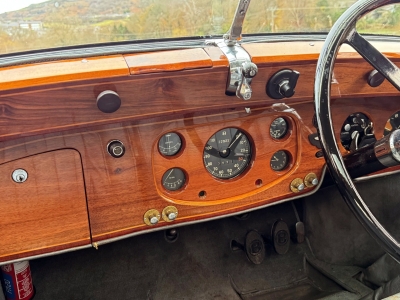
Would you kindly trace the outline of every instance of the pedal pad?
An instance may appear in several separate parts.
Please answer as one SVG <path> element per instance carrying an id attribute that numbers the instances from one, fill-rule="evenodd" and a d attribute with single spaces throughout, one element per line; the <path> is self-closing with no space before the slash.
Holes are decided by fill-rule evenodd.
<path id="1" fill-rule="evenodd" d="M 275 250 L 278 254 L 285 254 L 288 252 L 290 245 L 290 234 L 288 226 L 285 222 L 281 220 L 277 220 L 273 225 L 271 234 L 273 246 Z"/>
<path id="2" fill-rule="evenodd" d="M 245 241 L 245 251 L 248 258 L 252 263 L 257 264 L 257 265 L 262 263 L 265 258 L 265 245 L 263 237 L 256 231 L 252 230 L 247 233 Z"/>

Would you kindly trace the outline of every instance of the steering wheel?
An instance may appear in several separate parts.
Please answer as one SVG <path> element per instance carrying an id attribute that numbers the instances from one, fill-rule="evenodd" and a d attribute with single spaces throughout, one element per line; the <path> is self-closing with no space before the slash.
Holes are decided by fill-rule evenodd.
<path id="1" fill-rule="evenodd" d="M 315 111 L 317 119 L 319 136 L 327 165 L 334 180 L 343 198 L 357 218 L 373 238 L 395 259 L 400 263 L 400 244 L 381 224 L 370 210 L 358 192 L 346 168 L 345 162 L 337 145 L 333 128 L 330 107 L 331 80 L 335 60 L 340 46 L 345 43 L 351 46 L 395 87 L 400 91 L 400 69 L 362 37 L 356 30 L 356 22 L 363 16 L 369 12 L 385 5 L 400 3 L 400 0 L 360 0 L 351 6 L 335 23 L 327 37 L 319 58 L 317 65 L 314 88 Z M 383 167 L 393 166 L 400 163 L 400 130 L 398 129 L 370 147 L 361 148 L 357 152 L 369 151 Z"/>

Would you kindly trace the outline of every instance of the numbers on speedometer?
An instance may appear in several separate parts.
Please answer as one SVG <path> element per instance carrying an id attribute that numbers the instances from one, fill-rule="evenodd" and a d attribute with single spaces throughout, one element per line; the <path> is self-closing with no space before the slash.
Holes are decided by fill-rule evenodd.
<path id="1" fill-rule="evenodd" d="M 217 132 L 208 140 L 203 153 L 204 164 L 208 172 L 218 179 L 230 179 L 239 175 L 245 171 L 249 165 L 252 154 L 250 142 L 245 133 L 236 128 L 226 128 Z"/>

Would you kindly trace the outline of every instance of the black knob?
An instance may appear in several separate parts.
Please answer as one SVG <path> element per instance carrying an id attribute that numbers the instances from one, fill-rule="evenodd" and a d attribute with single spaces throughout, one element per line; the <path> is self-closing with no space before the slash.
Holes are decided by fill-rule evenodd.
<path id="1" fill-rule="evenodd" d="M 291 86 L 289 81 L 288 80 L 284 80 L 280 85 L 279 89 L 279 93 L 285 97 L 286 98 L 292 97 L 293 96 L 295 91 L 294 92 L 294 87 Z"/>
<path id="2" fill-rule="evenodd" d="M 368 84 L 372 87 L 377 87 L 381 85 L 384 82 L 385 78 L 383 75 L 376 70 L 374 70 L 370 72 L 368 76 Z"/>
<path id="3" fill-rule="evenodd" d="M 105 113 L 112 113 L 116 111 L 120 108 L 121 104 L 121 99 L 117 93 L 113 91 L 109 90 L 106 90 L 99 94 L 97 98 L 97 105 L 99 110 Z"/>
<path id="4" fill-rule="evenodd" d="M 267 84 L 266 89 L 268 96 L 274 99 L 279 99 L 292 97 L 295 93 L 295 89 L 300 73 L 294 70 L 287 69 L 283 69 L 274 74 L 270 79 Z"/>

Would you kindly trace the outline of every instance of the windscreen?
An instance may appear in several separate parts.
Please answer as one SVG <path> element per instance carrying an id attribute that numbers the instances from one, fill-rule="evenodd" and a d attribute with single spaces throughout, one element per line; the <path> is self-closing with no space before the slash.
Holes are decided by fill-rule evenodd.
<path id="1" fill-rule="evenodd" d="M 220 36 L 228 31 L 235 12 L 238 0 L 12 0 L 0 0 L 0 53 L 7 53 L 67 46 L 141 40 L 197 36 Z M 342 13 L 356 1 L 353 0 L 252 0 L 243 26 L 243 33 L 262 34 L 308 33 L 327 32 Z M 400 5 L 391 5 L 379 9 L 362 18 L 356 26 L 361 33 L 392 35 L 400 35 Z"/>

